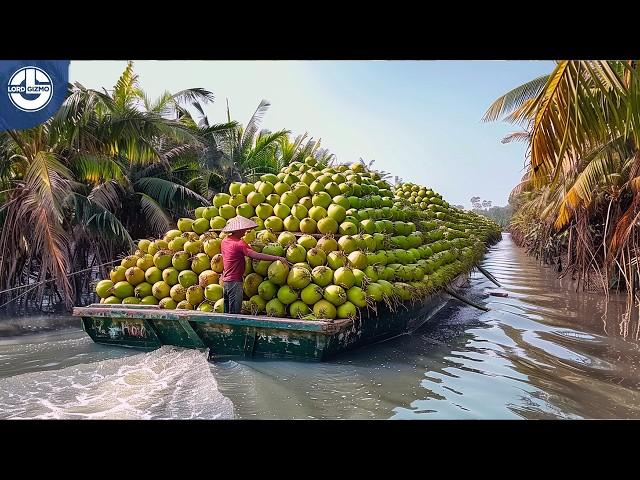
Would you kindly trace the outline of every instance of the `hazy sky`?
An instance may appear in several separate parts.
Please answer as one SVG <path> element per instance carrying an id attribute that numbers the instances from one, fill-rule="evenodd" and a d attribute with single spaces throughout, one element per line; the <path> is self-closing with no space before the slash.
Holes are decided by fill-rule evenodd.
<path id="1" fill-rule="evenodd" d="M 374 167 L 397 175 L 403 179 L 433 187 L 449 202 L 470 207 L 469 197 L 478 195 L 496 205 L 506 205 L 509 192 L 522 176 L 525 147 L 523 143 L 501 144 L 500 139 L 518 128 L 502 122 L 482 123 L 480 119 L 493 100 L 512 88 L 552 70 L 554 62 L 528 61 L 137 61 L 134 66 L 142 88 L 153 98 L 165 91 L 174 92 L 185 88 L 202 87 L 213 92 L 217 100 L 206 110 L 211 123 L 226 122 L 226 98 L 230 102 L 231 118 L 245 124 L 263 98 L 272 104 L 261 125 L 273 131 L 285 128 L 295 135 L 306 132 L 313 137 L 322 139 L 322 145 L 337 155 L 340 161 L 375 160 Z M 112 88 L 126 65 L 125 61 L 71 61 L 70 79 L 92 88 Z"/>

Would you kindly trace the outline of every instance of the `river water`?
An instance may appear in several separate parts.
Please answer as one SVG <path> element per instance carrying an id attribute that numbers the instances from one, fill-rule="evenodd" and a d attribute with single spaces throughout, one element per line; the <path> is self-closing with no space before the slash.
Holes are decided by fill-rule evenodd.
<path id="1" fill-rule="evenodd" d="M 507 297 L 490 296 L 488 292 L 497 288 L 483 276 L 475 272 L 461 294 L 492 309 L 486 313 L 453 300 L 419 331 L 348 353 L 322 364 L 284 361 L 228 361 L 211 364 L 202 352 L 169 347 L 146 353 L 94 344 L 80 329 L 75 320 L 63 319 L 62 326 L 42 333 L 17 335 L 35 327 L 39 319 L 6 320 L 0 344 L 0 418 L 135 419 L 161 418 L 248 419 L 471 419 L 640 418 L 640 350 L 632 335 L 622 338 L 619 325 L 626 306 L 623 298 L 578 292 L 569 279 L 557 279 L 555 273 L 524 254 L 505 233 L 503 241 L 491 249 L 482 264 L 499 280 Z"/>

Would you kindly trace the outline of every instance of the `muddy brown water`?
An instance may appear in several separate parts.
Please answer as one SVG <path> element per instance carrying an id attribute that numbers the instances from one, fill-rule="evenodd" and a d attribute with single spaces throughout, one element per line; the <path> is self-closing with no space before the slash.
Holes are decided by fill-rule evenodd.
<path id="1" fill-rule="evenodd" d="M 488 296 L 495 286 L 477 272 L 460 293 L 491 308 L 485 313 L 453 300 L 418 332 L 357 350 L 320 364 L 283 361 L 228 361 L 212 364 L 198 351 L 167 347 L 148 353 L 96 345 L 80 330 L 75 319 L 27 318 L 2 320 L 0 330 L 0 418 L 147 418 L 374 419 L 429 419 L 640 418 L 640 349 L 632 334 L 623 339 L 619 325 L 626 306 L 623 297 L 576 292 L 570 279 L 558 279 L 555 273 L 524 254 L 505 233 L 503 241 L 491 249 L 482 264 L 500 281 L 508 297 Z"/>

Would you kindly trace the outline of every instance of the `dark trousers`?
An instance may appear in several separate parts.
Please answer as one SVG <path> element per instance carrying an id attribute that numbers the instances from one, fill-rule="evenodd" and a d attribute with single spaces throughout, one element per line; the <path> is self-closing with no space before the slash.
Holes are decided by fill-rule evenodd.
<path id="1" fill-rule="evenodd" d="M 243 297 L 243 281 L 237 282 L 224 282 L 223 292 L 224 304 L 224 312 L 227 313 L 237 314 L 241 313 Z"/>

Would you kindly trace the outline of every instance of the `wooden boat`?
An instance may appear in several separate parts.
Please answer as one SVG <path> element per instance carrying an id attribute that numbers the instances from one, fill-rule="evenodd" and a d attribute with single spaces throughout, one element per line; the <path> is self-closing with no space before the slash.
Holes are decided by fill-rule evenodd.
<path id="1" fill-rule="evenodd" d="M 376 313 L 370 310 L 362 313 L 361 318 L 351 319 L 319 320 L 314 321 L 246 315 L 223 314 L 186 310 L 165 310 L 156 306 L 136 305 L 115 305 L 95 304 L 85 307 L 75 307 L 72 315 L 81 317 L 83 330 L 97 343 L 147 350 L 153 350 L 165 345 L 202 349 L 208 348 L 213 359 L 224 359 L 237 357 L 254 358 L 277 358 L 319 361 L 324 360 L 342 352 L 368 344 L 385 340 L 416 330 L 440 310 L 450 298 L 441 290 L 417 302 L 401 304 L 392 310 L 385 305 L 379 305 Z M 457 287 L 467 280 L 467 274 L 459 276 L 451 283 Z"/>

